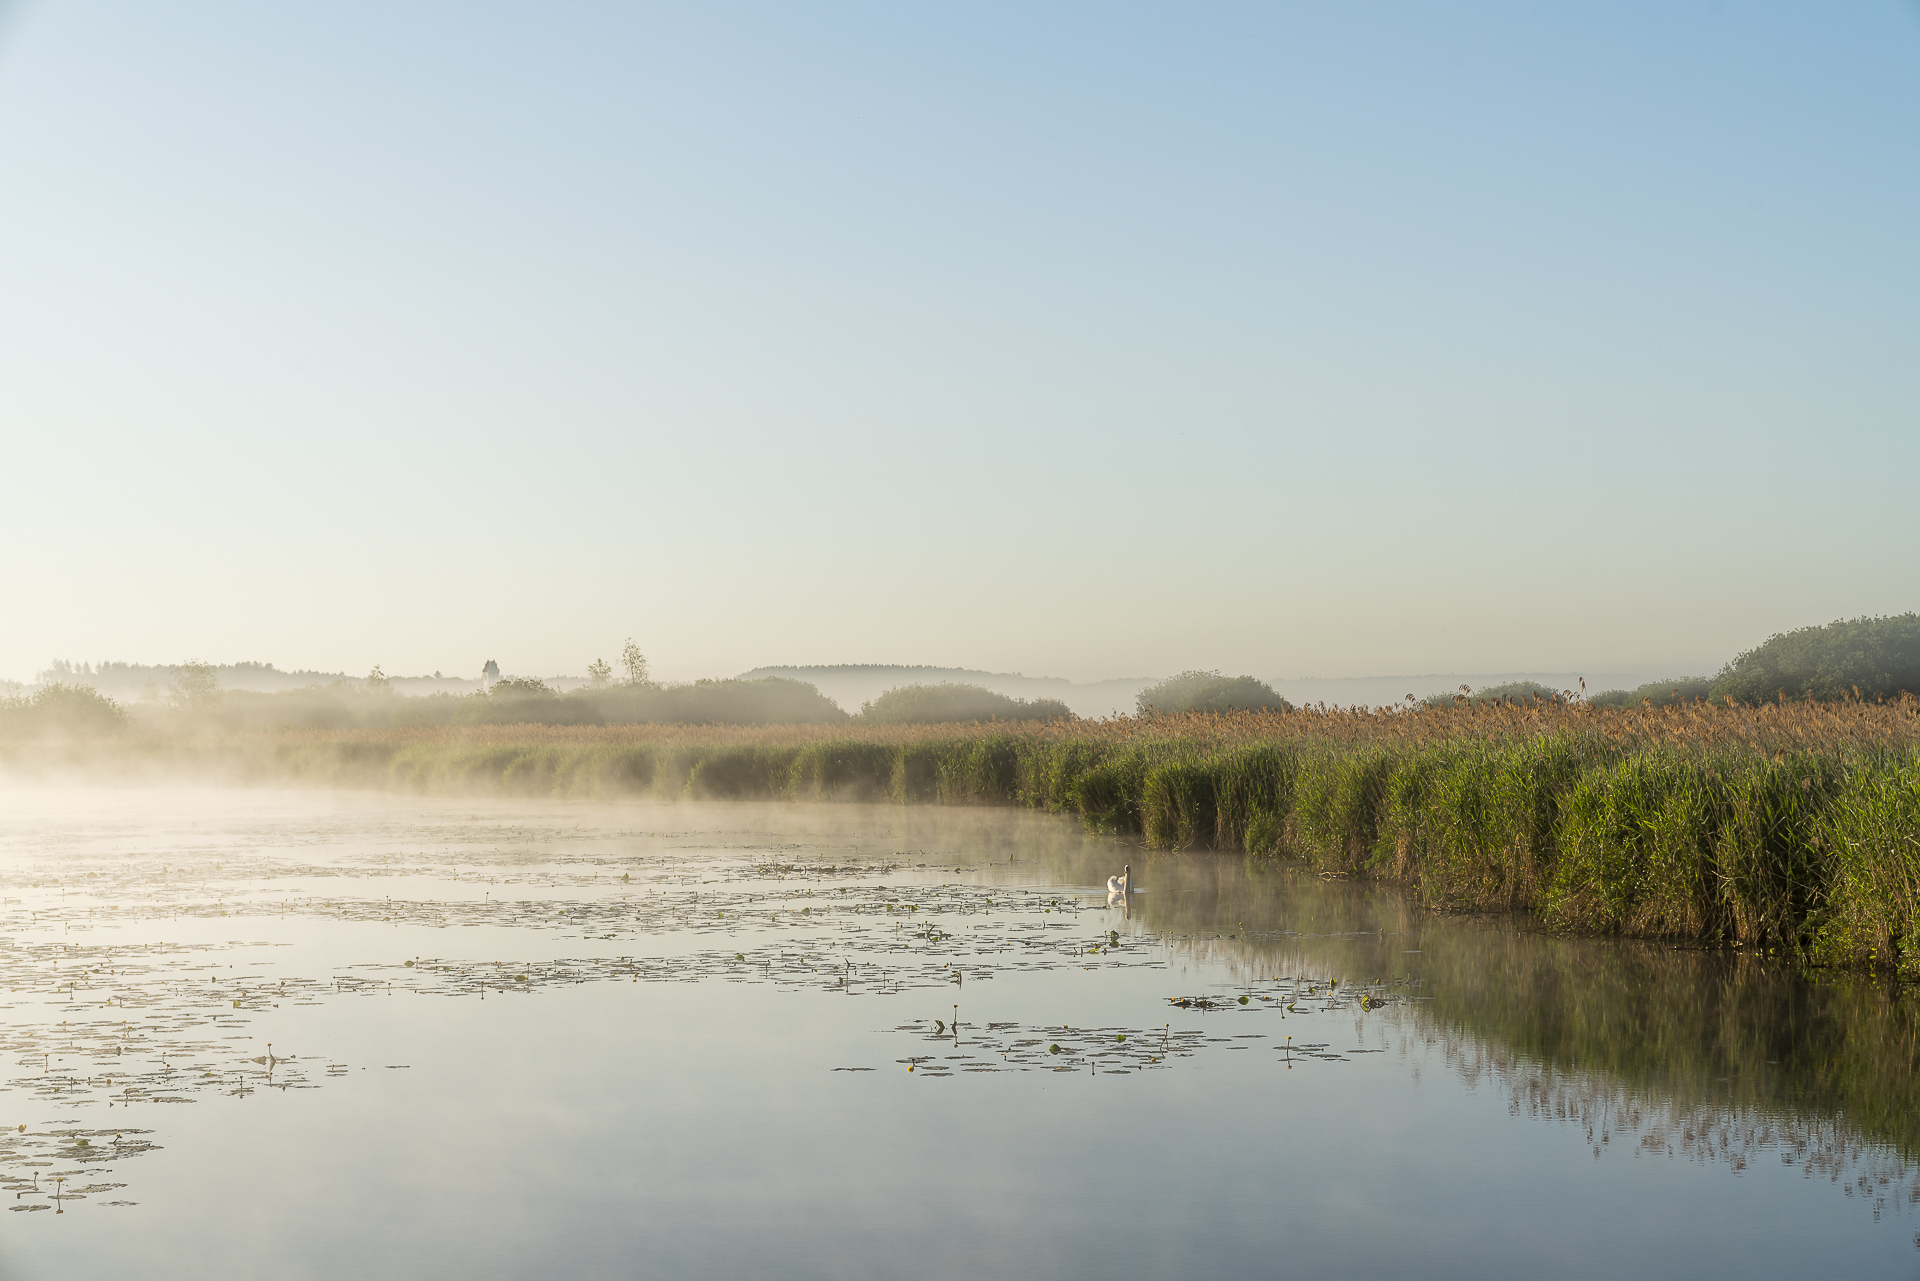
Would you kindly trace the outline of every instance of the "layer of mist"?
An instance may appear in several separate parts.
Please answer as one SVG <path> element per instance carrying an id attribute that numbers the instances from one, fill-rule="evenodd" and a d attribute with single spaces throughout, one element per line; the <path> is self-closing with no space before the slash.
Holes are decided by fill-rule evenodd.
<path id="1" fill-rule="evenodd" d="M 1086 718 L 1121 716 L 1162 706 L 1174 685 L 1204 675 L 1226 679 L 1297 706 L 1382 707 L 1408 702 L 1438 704 L 1461 694 L 1495 698 L 1584 694 L 1603 706 L 1626 706 L 1706 697 L 1752 704 L 1780 697 L 1829 701 L 1920 693 L 1920 614 L 1848 619 L 1777 635 L 1729 660 L 1714 676 L 1674 677 L 1667 673 L 1495 672 L 1328 678 L 1273 678 L 1189 670 L 1174 678 L 1127 677 L 1084 683 L 1061 678 L 944 667 L 876 664 L 757 667 L 726 682 L 696 681 L 695 686 L 807 687 L 843 715 L 897 690 L 955 687 L 981 690 L 1019 704 L 1058 705 Z M 553 695 L 605 689 L 615 683 L 613 665 L 595 658 L 584 676 L 519 677 L 488 658 L 473 676 L 386 676 L 378 666 L 360 681 L 341 672 L 283 671 L 266 662 L 154 664 L 55 661 L 29 685 L 0 681 L 0 696 L 15 698 L 54 686 L 91 688 L 122 703 L 167 701 L 184 673 L 199 688 L 261 694 L 362 686 L 393 697 L 487 693 L 502 684 Z M 647 659 L 629 638 L 620 659 L 625 687 L 680 688 L 651 680 Z M 1230 708 L 1263 705 L 1240 695 L 1222 695 Z"/>

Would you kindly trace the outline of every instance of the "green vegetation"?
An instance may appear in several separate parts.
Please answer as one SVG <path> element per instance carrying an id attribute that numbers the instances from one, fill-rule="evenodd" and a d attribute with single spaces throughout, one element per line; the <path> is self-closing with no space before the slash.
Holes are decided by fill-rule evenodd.
<path id="1" fill-rule="evenodd" d="M 1714 678 L 1703 676 L 1675 678 L 1649 682 L 1629 691 L 1613 690 L 1594 695 L 1591 700 L 1594 705 L 1606 708 L 1636 707 L 1649 704 L 1658 707 L 1685 700 L 1695 700 L 1709 697 Z"/>
<path id="2" fill-rule="evenodd" d="M 426 718 L 438 713 L 442 724 L 521 724 L 580 725 L 601 723 L 602 718 L 587 698 L 577 695 L 561 695 L 539 679 L 517 678 L 496 682 L 485 692 L 463 697 L 444 695 L 411 701 L 413 705 L 392 709 L 400 723 L 429 724 L 437 722 Z"/>
<path id="3" fill-rule="evenodd" d="M 1463 685 L 1455 692 L 1436 693 L 1420 701 L 1419 706 L 1428 710 L 1466 703 L 1488 704 L 1509 702 L 1554 701 L 1567 697 L 1571 691 L 1558 690 L 1536 681 L 1518 680 L 1498 684 L 1475 690 Z"/>
<path id="4" fill-rule="evenodd" d="M 129 733 L 126 712 L 90 690 L 61 685 L 0 702 L 0 732 L 14 767 L 111 764 L 130 769 L 207 767 L 244 778 L 414 789 L 804 800 L 838 798 L 1043 807 L 1157 848 L 1207 847 L 1289 858 L 1323 874 L 1390 878 L 1427 906 L 1459 910 L 1528 910 L 1556 929 L 1783 951 L 1819 963 L 1880 967 L 1920 979 L 1920 700 L 1830 700 L 1842 678 L 1883 696 L 1920 621 L 1907 615 L 1779 636 L 1729 665 L 1702 700 L 1680 682 L 1617 709 L 1521 684 L 1389 711 L 1292 709 L 1261 681 L 1188 672 L 1145 691 L 1138 718 L 1073 720 L 1062 706 L 954 684 L 905 686 L 869 703 L 856 723 L 810 684 L 777 678 L 656 686 L 631 644 L 621 661 L 628 680 L 563 695 L 539 680 L 504 680 L 482 695 L 399 698 L 374 678 L 278 694 L 222 693 L 203 664 L 175 668 L 167 699 L 138 709 Z M 1765 683 L 1790 670 L 1799 682 L 1785 701 L 1721 692 L 1730 675 Z"/>
<path id="5" fill-rule="evenodd" d="M 187 661 L 172 669 L 170 684 L 165 693 L 165 701 L 174 707 L 191 711 L 204 709 L 217 701 L 221 695 L 216 670 L 213 665 L 197 661 Z"/>
<path id="6" fill-rule="evenodd" d="M 110 759 L 217 768 L 251 781 L 292 780 L 361 787 L 774 800 L 860 799 L 915 803 L 1027 805 L 1077 815 L 1089 827 L 1161 848 L 1215 848 L 1290 859 L 1324 875 L 1379 877 L 1403 884 L 1416 902 L 1444 910 L 1527 910 L 1555 929 L 1782 951 L 1821 963 L 1883 967 L 1920 979 L 1920 703 L 1773 704 L 1752 709 L 1698 702 L 1610 712 L 1569 702 L 1471 705 L 1427 711 L 1194 714 L 1130 719 L 906 726 L 814 724 L 762 729 L 668 725 L 519 725 L 382 732 L 124 741 Z M 633 695 L 723 698 L 760 682 L 718 682 Z"/>
<path id="7" fill-rule="evenodd" d="M 1073 714 L 1064 702 L 1053 699 L 1020 700 L 976 685 L 945 682 L 934 684 L 913 684 L 897 687 L 864 704 L 858 718 L 861 722 L 884 725 L 923 724 L 1000 720 L 1013 721 L 1071 718 Z"/>
<path id="8" fill-rule="evenodd" d="M 1631 691 L 1609 691 L 1593 696 L 1596 706 L 1617 708 L 1706 698 L 1755 705 L 1780 699 L 1827 701 L 1892 698 L 1905 694 L 1920 696 L 1920 615 L 1910 613 L 1891 617 L 1859 618 L 1777 634 L 1762 644 L 1737 656 L 1716 675 L 1651 682 Z"/>
<path id="9" fill-rule="evenodd" d="M 649 724 L 782 725 L 838 724 L 848 719 L 844 711 L 810 684 L 779 678 L 702 680 L 689 685 L 661 686 L 641 681 L 580 695 L 602 721 Z"/>
<path id="10" fill-rule="evenodd" d="M 626 676 L 625 684 L 631 687 L 650 687 L 654 684 L 651 679 L 649 662 L 631 637 L 624 642 L 621 664 Z"/>
<path id="11" fill-rule="evenodd" d="M 179 678 L 160 699 L 126 708 L 84 686 L 48 685 L 29 697 L 0 701 L 0 732 L 17 738 L 41 732 L 33 726 L 71 723 L 70 733 L 93 732 L 130 723 L 144 729 L 176 733 L 229 732 L 251 730 L 407 730 L 483 725 L 584 726 L 606 724 L 812 725 L 845 723 L 847 714 L 807 683 L 779 679 L 702 681 L 679 687 L 630 682 L 561 693 L 539 679 L 519 678 L 497 682 L 486 692 L 464 695 L 397 696 L 375 675 L 368 678 L 271 693 L 220 689 L 203 673 L 190 673 L 183 688 Z M 90 722 L 72 707 L 101 709 Z M 67 711 L 26 711 L 44 703 Z"/>
<path id="12" fill-rule="evenodd" d="M 1776 635 L 1761 645 L 1734 658 L 1712 682 L 1711 696 L 1752 704 L 1781 697 L 1826 700 L 1891 697 L 1904 693 L 1920 695 L 1920 615 L 1910 613 L 1892 617 L 1850 619 Z"/>
<path id="13" fill-rule="evenodd" d="M 1518 680 L 1485 687 L 1469 694 L 1470 701 L 1481 702 L 1522 701 L 1537 699 L 1551 700 L 1567 696 L 1571 691 L 1558 690 L 1536 681 Z"/>
<path id="14" fill-rule="evenodd" d="M 117 734 L 126 728 L 128 719 L 125 709 L 87 686 L 51 683 L 25 696 L 0 698 L 0 738 L 19 740 L 55 737 L 88 737 Z"/>
<path id="15" fill-rule="evenodd" d="M 405 726 L 500 724 L 576 725 L 619 724 L 711 724 L 718 725 L 829 724 L 844 722 L 847 714 L 808 684 L 772 678 L 754 681 L 704 680 L 681 686 L 659 686 L 643 679 L 560 694 L 539 680 L 523 678 L 498 682 L 486 693 L 461 697 L 444 695 L 412 700 L 389 709 L 390 725 Z"/>
<path id="16" fill-rule="evenodd" d="M 1216 671 L 1187 671 L 1150 686 L 1136 696 L 1136 707 L 1139 715 L 1165 715 L 1195 712 L 1267 711 L 1277 712 L 1291 710 L 1292 705 L 1269 685 L 1251 676 L 1227 677 Z"/>
<path id="17" fill-rule="evenodd" d="M 57 660 L 35 675 L 35 684 L 62 684 L 90 686 L 109 696 L 124 700 L 139 698 L 148 691 L 158 692 L 171 682 L 180 668 L 170 664 L 155 665 L 109 661 L 94 663 Z M 270 663 L 243 662 L 219 665 L 195 664 L 206 669 L 218 686 L 265 690 L 294 689 L 348 678 L 343 672 L 324 673 L 310 670 L 283 672 Z"/>

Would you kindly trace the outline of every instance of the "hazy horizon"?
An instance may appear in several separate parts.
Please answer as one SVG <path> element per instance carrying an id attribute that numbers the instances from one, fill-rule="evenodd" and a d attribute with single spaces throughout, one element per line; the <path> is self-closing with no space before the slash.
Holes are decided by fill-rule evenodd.
<path id="1" fill-rule="evenodd" d="M 1200 667 L 1281 677 L 1513 671 L 1704 672 L 1784 629 L 1913 609 L 1920 324 L 1920 19 L 1911 5 L 1346 8 L 564 6 L 119 6 L 0 3 L 0 456 L 8 470 L 0 673 L 21 680 L 57 657 L 250 658 L 319 669 L 579 671 L 632 636 L 671 678 L 874 655 L 1087 681 Z"/>
<path id="2" fill-rule="evenodd" d="M 1137 693 L 1174 672 L 1082 682 L 1051 675 L 898 664 L 781 665 L 766 665 L 725 676 L 750 679 L 770 675 L 807 682 L 849 714 L 886 691 L 910 684 L 967 683 L 1020 699 L 1052 698 L 1066 703 L 1077 716 L 1096 717 L 1133 714 Z M 1295 705 L 1378 706 L 1455 691 L 1462 685 L 1477 689 L 1523 680 L 1574 691 L 1584 682 L 1588 694 L 1685 674 L 1528 672 L 1390 674 L 1366 677 L 1323 678 L 1254 673 Z M 123 702 L 162 699 L 172 676 L 169 666 L 105 662 L 61 665 L 36 672 L 35 681 L 89 685 Z M 340 670 L 286 669 L 269 662 L 218 666 L 220 688 L 261 692 L 291 691 L 338 680 L 358 684 L 358 676 Z M 479 673 L 437 670 L 432 673 L 383 672 L 392 693 L 409 696 L 473 693 L 483 688 Z M 581 671 L 551 672 L 517 670 L 503 664 L 501 679 L 536 678 L 563 692 L 588 686 L 590 678 Z M 701 677 L 654 673 L 655 678 L 668 685 L 689 683 Z"/>

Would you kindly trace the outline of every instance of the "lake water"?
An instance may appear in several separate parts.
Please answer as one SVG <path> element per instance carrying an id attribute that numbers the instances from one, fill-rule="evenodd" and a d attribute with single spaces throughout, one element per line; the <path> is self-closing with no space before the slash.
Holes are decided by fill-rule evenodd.
<path id="1" fill-rule="evenodd" d="M 1540 936 L 1503 922 L 1424 915 L 1388 892 L 1209 853 L 1151 855 L 1036 813 L 845 805 L 620 807 L 278 792 L 128 790 L 0 793 L 0 1000 L 5 1000 L 0 1277 L 1147 1277 L 1404 1273 L 1433 1277 L 1920 1276 L 1913 995 L 1860 980 L 1811 985 L 1765 960 Z M 1123 902 L 1103 886 L 1130 861 L 1138 890 Z"/>

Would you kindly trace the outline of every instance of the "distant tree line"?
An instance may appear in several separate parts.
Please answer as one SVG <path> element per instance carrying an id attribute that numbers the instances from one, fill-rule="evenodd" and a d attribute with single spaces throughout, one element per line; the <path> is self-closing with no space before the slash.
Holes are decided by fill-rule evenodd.
<path id="1" fill-rule="evenodd" d="M 867 702 L 854 717 L 808 682 L 779 677 L 739 678 L 663 686 L 652 679 L 648 660 L 630 638 L 622 649 L 619 667 L 598 658 L 589 666 L 590 686 L 565 693 L 536 678 L 508 678 L 478 693 L 399 697 L 379 666 L 363 680 L 339 679 L 271 693 L 220 688 L 221 668 L 198 661 L 149 670 L 140 719 L 159 717 L 214 728 L 282 726 L 300 728 L 398 727 L 496 723 L 579 725 L 610 723 L 747 724 L 890 724 L 1071 719 L 1067 704 L 1052 698 L 1020 699 L 976 685 L 949 682 L 902 684 Z M 1597 707 L 1625 707 L 1704 698 L 1752 705 L 1784 697 L 1791 700 L 1877 699 L 1920 694 L 1920 613 L 1857 619 L 1778 634 L 1727 663 L 1717 675 L 1677 678 L 1591 696 Z M 115 732 L 131 723 L 128 709 L 90 686 L 88 677 L 128 666 L 104 664 L 90 671 L 67 668 L 73 680 L 46 681 L 30 693 L 0 696 L 0 735 L 17 738 Z M 1141 690 L 1135 706 L 1138 716 L 1235 711 L 1290 712 L 1292 705 L 1263 680 L 1214 671 L 1186 671 Z M 1562 699 L 1573 693 L 1530 681 L 1515 681 L 1482 689 L 1432 695 L 1419 706 Z"/>

